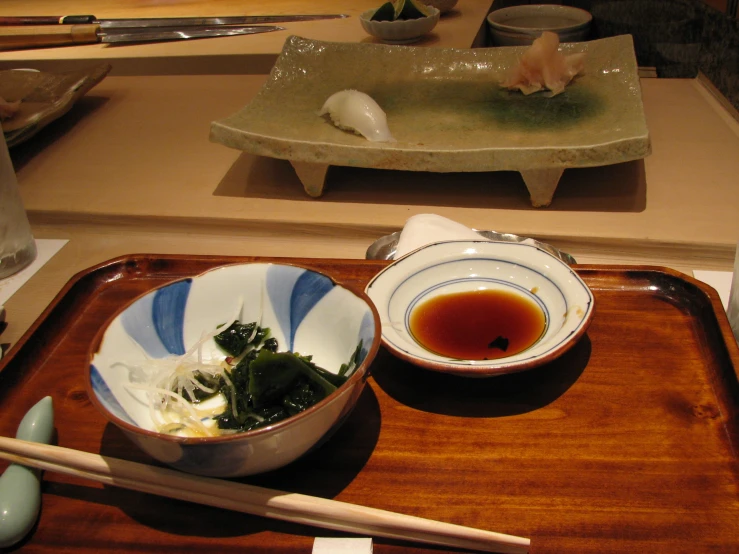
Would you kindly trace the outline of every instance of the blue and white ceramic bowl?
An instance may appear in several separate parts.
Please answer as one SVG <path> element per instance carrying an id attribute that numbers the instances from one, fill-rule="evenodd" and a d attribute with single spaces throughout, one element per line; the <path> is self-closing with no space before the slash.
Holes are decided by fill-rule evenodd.
<path id="1" fill-rule="evenodd" d="M 572 347 L 585 332 L 593 316 L 594 299 L 591 291 L 570 266 L 547 252 L 529 244 L 466 240 L 430 244 L 399 258 L 378 274 L 365 289 L 380 313 L 383 343 L 394 355 L 411 363 L 431 370 L 470 377 L 485 377 L 526 370 L 553 360 Z M 539 339 L 528 348 L 517 354 L 490 360 L 466 360 L 440 355 L 424 347 L 414 338 L 410 324 L 411 313 L 420 304 L 437 296 L 476 290 L 503 290 L 522 296 L 540 307 L 545 317 L 544 329 Z"/>
<path id="2" fill-rule="evenodd" d="M 334 431 L 354 407 L 368 376 L 368 368 L 380 345 L 380 324 L 376 309 L 363 292 L 354 292 L 338 284 L 327 275 L 294 265 L 250 263 L 220 267 L 197 276 L 170 283 L 139 298 L 119 312 L 98 335 L 91 348 L 87 387 L 93 404 L 143 450 L 158 460 L 180 470 L 203 475 L 226 477 L 250 475 L 281 467 L 297 459 Z M 267 427 L 237 434 L 213 437 L 180 437 L 156 432 L 145 392 L 127 387 L 133 378 L 129 368 L 148 360 L 183 354 L 205 334 L 233 317 L 240 297 L 244 299 L 241 322 L 260 321 L 261 327 L 269 327 L 279 344 L 279 351 L 289 350 L 312 356 L 314 363 L 336 374 L 342 364 L 348 362 L 360 341 L 362 345 L 356 368 L 346 382 L 321 402 L 294 416 Z M 210 338 L 202 347 L 203 356 L 226 358 Z"/>

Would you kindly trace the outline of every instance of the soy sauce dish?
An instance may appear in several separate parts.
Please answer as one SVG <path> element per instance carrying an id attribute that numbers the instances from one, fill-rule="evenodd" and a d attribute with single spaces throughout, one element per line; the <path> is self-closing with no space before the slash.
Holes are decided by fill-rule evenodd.
<path id="1" fill-rule="evenodd" d="M 586 332 L 594 313 L 594 298 L 592 292 L 572 268 L 561 260 L 531 244 L 465 240 L 430 244 L 401 257 L 375 276 L 365 290 L 379 312 L 382 326 L 382 342 L 395 356 L 426 369 L 469 377 L 486 377 L 527 370 L 552 361 L 572 347 Z"/>

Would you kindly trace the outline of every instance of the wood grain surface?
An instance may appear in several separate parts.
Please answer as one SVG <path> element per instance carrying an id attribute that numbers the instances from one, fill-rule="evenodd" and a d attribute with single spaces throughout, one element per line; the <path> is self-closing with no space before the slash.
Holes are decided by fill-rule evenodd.
<path id="1" fill-rule="evenodd" d="M 308 196 L 288 161 L 250 155 L 207 141 L 211 122 L 238 111 L 256 96 L 265 82 L 265 76 L 208 76 L 106 77 L 64 116 L 29 141 L 11 149 L 24 203 L 33 227 L 43 224 L 63 225 L 53 237 L 66 236 L 72 223 L 107 227 L 121 222 L 127 226 L 122 235 L 145 227 L 148 234 L 179 224 L 181 231 L 252 235 L 270 226 L 269 233 L 318 234 L 328 238 L 365 232 L 367 245 L 380 236 L 402 229 L 409 216 L 432 212 L 477 229 L 507 232 L 534 238 L 577 251 L 616 254 L 630 261 L 646 260 L 651 264 L 698 268 L 690 258 L 711 256 L 731 271 L 739 232 L 739 201 L 734 176 L 739 175 L 739 123 L 724 119 L 717 103 L 704 99 L 705 89 L 693 80 L 643 79 L 642 92 L 654 153 L 643 161 L 592 168 L 572 168 L 565 171 L 551 207 L 543 210 L 532 207 L 523 181 L 516 172 L 434 173 L 331 167 L 326 193 L 318 200 Z M 664 260 L 660 253 L 670 249 L 675 260 Z M 286 255 L 316 256 L 299 249 Z M 124 252 L 141 252 L 134 245 Z M 233 254 L 263 253 L 239 250 Z M 677 166 L 674 160 L 691 161 Z"/>
<path id="2" fill-rule="evenodd" d="M 576 266 L 577 271 L 596 294 L 596 315 L 586 336 L 558 361 L 533 371 L 485 380 L 469 380 L 425 371 L 395 359 L 382 348 L 371 368 L 372 376 L 353 414 L 326 444 L 290 466 L 242 481 L 252 484 L 318 496 L 532 538 L 532 552 L 731 552 L 739 546 L 739 416 L 738 351 L 716 293 L 687 276 L 660 267 Z M 221 264 L 266 259 L 132 255 L 92 268 L 73 279 L 0 364 L 0 433 L 12 437 L 25 411 L 46 394 L 54 399 L 58 445 L 137 461 L 153 462 L 94 410 L 83 388 L 90 340 L 101 325 L 127 302 L 159 284 Z M 168 500 L 46 473 L 41 517 L 35 530 L 17 549 L 30 552 L 102 551 L 143 552 L 310 552 L 314 536 L 339 536 L 331 532 Z M 327 272 L 346 285 L 360 288 L 388 262 L 356 260 L 281 259 Z M 375 539 L 375 553 L 442 552 L 446 550 Z"/>
<path id="3" fill-rule="evenodd" d="M 0 26 L 0 50 L 12 50 L 24 48 L 82 44 L 87 43 L 97 43 L 99 39 L 98 35 L 99 25 L 50 25 L 26 27 L 25 26 L 7 27 Z"/>

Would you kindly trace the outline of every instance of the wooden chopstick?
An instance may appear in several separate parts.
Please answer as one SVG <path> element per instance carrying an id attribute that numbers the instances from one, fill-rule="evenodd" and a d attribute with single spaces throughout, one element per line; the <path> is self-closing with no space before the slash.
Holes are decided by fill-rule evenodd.
<path id="1" fill-rule="evenodd" d="M 275 519 L 352 533 L 490 552 L 517 554 L 529 552 L 529 539 L 415 517 L 338 501 L 268 489 L 231 481 L 192 475 L 172 470 L 65 448 L 4 437 L 0 437 L 0 458 L 22 465 L 75 476 L 123 488 Z"/>

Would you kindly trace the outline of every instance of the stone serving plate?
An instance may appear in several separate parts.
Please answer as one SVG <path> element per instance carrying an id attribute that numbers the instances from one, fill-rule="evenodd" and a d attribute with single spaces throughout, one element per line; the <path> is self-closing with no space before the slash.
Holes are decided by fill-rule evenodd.
<path id="1" fill-rule="evenodd" d="M 513 170 L 521 173 L 535 206 L 542 207 L 550 203 L 564 168 L 608 165 L 643 158 L 651 151 L 632 39 L 626 35 L 587 42 L 562 44 L 564 53 L 587 52 L 586 70 L 562 94 L 549 98 L 539 92 L 529 96 L 499 88 L 499 83 L 516 62 L 526 47 L 456 49 L 327 42 L 289 37 L 267 81 L 253 101 L 236 113 L 211 124 L 210 140 L 253 154 L 289 160 L 309 195 L 319 198 L 325 189 L 327 171 L 330 165 L 429 172 L 480 172 Z M 389 127 L 397 143 L 375 143 L 353 133 L 341 130 L 317 113 L 329 95 L 343 89 L 358 89 L 372 96 L 386 112 Z"/>

